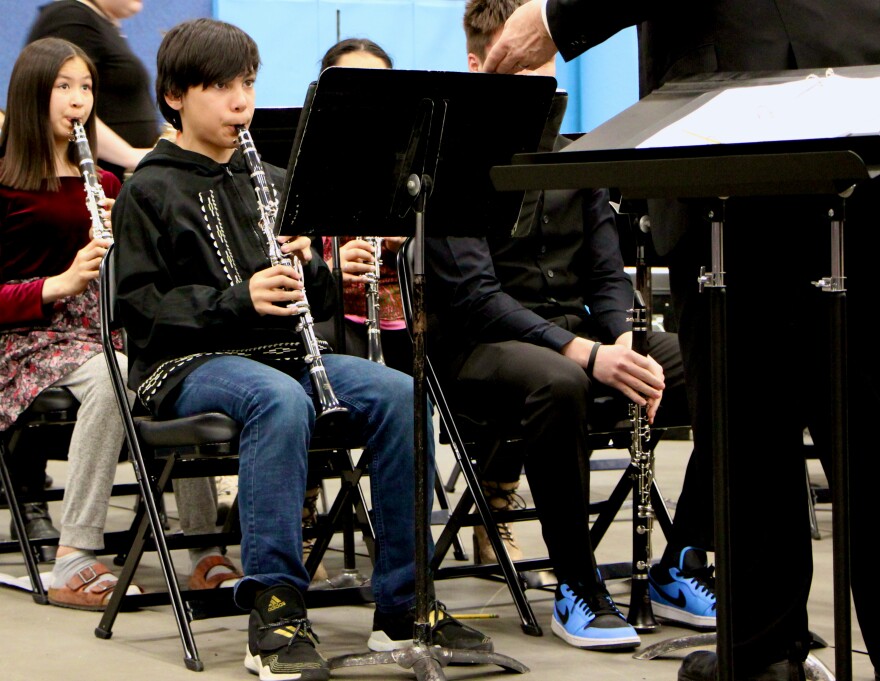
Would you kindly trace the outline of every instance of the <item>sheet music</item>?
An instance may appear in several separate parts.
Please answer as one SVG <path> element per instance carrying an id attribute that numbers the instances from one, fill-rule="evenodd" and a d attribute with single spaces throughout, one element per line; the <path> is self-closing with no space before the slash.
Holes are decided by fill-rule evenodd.
<path id="1" fill-rule="evenodd" d="M 830 68 L 824 76 L 811 75 L 805 79 L 774 85 L 729 88 L 720 92 L 700 108 L 675 122 L 641 143 L 638 148 L 668 147 L 842 137 L 853 135 L 876 134 L 880 131 L 880 77 L 854 78 L 835 75 Z"/>

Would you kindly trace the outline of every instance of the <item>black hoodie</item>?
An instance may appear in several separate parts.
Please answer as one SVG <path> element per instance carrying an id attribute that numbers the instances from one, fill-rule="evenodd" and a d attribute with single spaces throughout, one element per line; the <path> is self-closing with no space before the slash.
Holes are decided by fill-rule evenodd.
<path id="1" fill-rule="evenodd" d="M 164 402 L 188 373 L 215 353 L 245 355 L 268 364 L 301 362 L 305 351 L 296 330 L 297 317 L 260 316 L 253 307 L 248 284 L 251 275 L 270 266 L 266 239 L 259 227 L 257 202 L 246 164 L 237 149 L 228 164 L 220 164 L 202 155 L 182 149 L 164 139 L 146 156 L 123 188 L 112 211 L 116 248 L 116 277 L 119 311 L 128 337 L 129 383 L 145 406 L 160 414 Z M 316 321 L 328 318 L 335 302 L 331 274 L 319 254 L 320 249 L 312 248 L 312 262 L 304 266 L 307 295 Z M 265 165 L 268 179 L 279 189 L 285 176 L 277 167 Z"/>

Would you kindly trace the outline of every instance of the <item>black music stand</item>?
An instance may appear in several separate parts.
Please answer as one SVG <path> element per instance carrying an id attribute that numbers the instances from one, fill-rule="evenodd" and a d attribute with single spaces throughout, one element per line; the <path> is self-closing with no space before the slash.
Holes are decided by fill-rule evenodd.
<path id="1" fill-rule="evenodd" d="M 669 83 L 558 154 L 528 154 L 515 157 L 513 165 L 493 168 L 492 179 L 499 190 L 567 189 L 600 186 L 617 187 L 626 199 L 697 198 L 716 200 L 706 213 L 712 229 L 711 267 L 701 275 L 699 285 L 709 293 L 712 398 L 714 419 L 713 448 L 718 619 L 717 636 L 707 634 L 691 637 L 687 645 L 659 646 L 663 652 L 717 641 L 719 681 L 733 679 L 729 556 L 729 491 L 727 487 L 726 294 L 723 257 L 724 201 L 729 197 L 815 194 L 833 197 L 836 205 L 829 213 L 832 234 L 831 275 L 813 283 L 832 295 L 830 310 L 832 369 L 831 449 L 834 481 L 833 499 L 835 671 L 839 679 L 851 678 L 851 643 L 848 472 L 846 432 L 846 300 L 843 266 L 843 206 L 855 186 L 880 174 L 880 135 L 871 135 L 789 141 L 641 149 L 635 147 L 655 133 L 699 107 L 718 90 L 731 87 L 785 83 L 815 73 L 807 70 L 757 74 L 711 74 Z M 880 76 L 880 66 L 835 69 L 839 75 Z M 827 672 L 819 661 L 812 661 L 814 674 Z"/>
<path id="2" fill-rule="evenodd" d="M 537 149 L 555 87 L 555 79 L 460 73 L 329 68 L 310 87 L 292 151 L 276 226 L 280 234 L 386 234 L 415 235 L 413 352 L 415 445 L 416 615 L 413 646 L 397 651 L 349 655 L 330 659 L 330 668 L 394 663 L 415 672 L 417 679 L 444 680 L 442 668 L 451 663 L 494 664 L 521 674 L 529 669 L 514 659 L 502 654 L 451 650 L 432 645 L 428 609 L 429 582 L 428 561 L 430 527 L 426 512 L 428 496 L 427 399 L 425 388 L 425 336 L 427 327 L 424 306 L 425 273 L 423 248 L 428 204 L 431 209 L 431 234 L 485 235 L 491 232 L 509 233 L 514 230 L 523 200 L 523 192 L 498 193 L 491 187 L 489 168 L 509 161 L 513 154 Z"/>

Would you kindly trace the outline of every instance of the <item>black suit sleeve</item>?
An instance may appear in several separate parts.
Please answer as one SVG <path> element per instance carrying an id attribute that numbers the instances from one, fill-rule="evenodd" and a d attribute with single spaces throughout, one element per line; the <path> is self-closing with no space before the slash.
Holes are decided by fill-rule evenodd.
<path id="1" fill-rule="evenodd" d="M 552 38 L 564 60 L 569 61 L 578 56 L 590 48 L 604 41 L 622 29 L 639 23 L 650 16 L 657 4 L 670 4 L 643 0 L 622 0 L 614 3 L 596 2 L 589 0 L 547 0 L 547 19 Z"/>
<path id="2" fill-rule="evenodd" d="M 442 334 L 454 343 L 456 339 L 469 339 L 473 344 L 516 340 L 548 347 L 558 351 L 575 337 L 572 333 L 548 321 L 526 308 L 518 301 L 503 291 L 496 275 L 489 247 L 485 239 L 477 238 L 448 237 L 428 239 L 426 253 L 432 272 L 436 279 L 431 285 L 436 287 L 432 295 L 445 310 L 440 316 L 444 324 L 456 327 L 453 335 Z"/>

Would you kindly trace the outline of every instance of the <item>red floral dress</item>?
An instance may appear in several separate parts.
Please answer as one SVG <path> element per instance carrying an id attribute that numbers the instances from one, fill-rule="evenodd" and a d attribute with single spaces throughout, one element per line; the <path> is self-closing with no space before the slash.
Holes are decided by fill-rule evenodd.
<path id="1" fill-rule="evenodd" d="M 67 270 L 78 251 L 88 243 L 89 217 L 85 204 L 82 179 L 62 177 L 59 191 L 21 191 L 0 185 L 0 346 L 4 350 L 0 362 L 0 431 L 6 430 L 31 403 L 39 393 L 101 351 L 97 281 L 93 281 L 83 293 L 46 305 L 41 304 L 42 280 Z M 119 190 L 118 179 L 102 172 L 102 182 L 106 196 L 115 197 Z M 116 348 L 122 347 L 119 339 L 115 339 Z"/>

